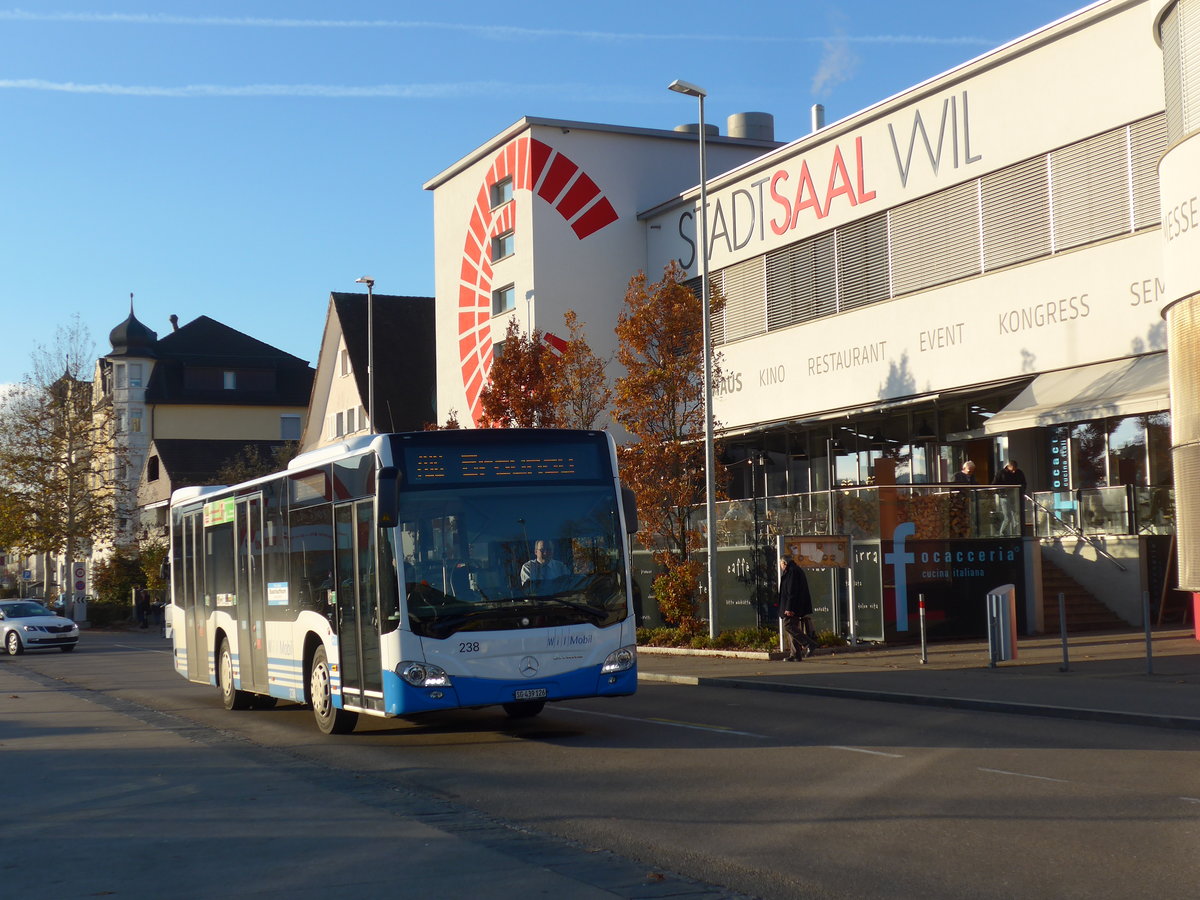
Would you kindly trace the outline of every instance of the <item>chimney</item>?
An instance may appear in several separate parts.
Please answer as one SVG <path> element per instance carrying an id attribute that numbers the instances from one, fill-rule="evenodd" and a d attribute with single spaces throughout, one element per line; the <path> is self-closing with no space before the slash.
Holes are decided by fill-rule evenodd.
<path id="1" fill-rule="evenodd" d="M 825 107 L 821 104 L 814 104 L 811 108 L 811 125 L 813 133 L 825 127 Z"/>
<path id="2" fill-rule="evenodd" d="M 169 320 L 172 327 L 172 331 L 178 331 L 179 328 L 178 323 L 178 317 L 176 314 L 172 314 L 169 316 Z"/>

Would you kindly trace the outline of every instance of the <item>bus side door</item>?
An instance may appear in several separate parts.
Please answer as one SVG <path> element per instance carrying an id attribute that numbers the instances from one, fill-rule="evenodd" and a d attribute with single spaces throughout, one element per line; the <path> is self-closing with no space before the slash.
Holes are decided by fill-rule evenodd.
<path id="1" fill-rule="evenodd" d="M 337 617 L 343 698 L 347 705 L 368 709 L 382 709 L 382 669 L 376 571 L 376 535 L 373 500 L 367 499 L 335 505 Z"/>

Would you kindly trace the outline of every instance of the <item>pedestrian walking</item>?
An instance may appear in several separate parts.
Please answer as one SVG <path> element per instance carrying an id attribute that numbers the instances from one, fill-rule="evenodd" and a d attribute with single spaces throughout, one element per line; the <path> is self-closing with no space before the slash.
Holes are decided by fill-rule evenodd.
<path id="1" fill-rule="evenodd" d="M 819 646 L 813 635 L 813 606 L 806 574 L 791 558 L 786 556 L 780 559 L 780 603 L 779 608 L 784 630 L 787 636 L 789 655 L 784 658 L 788 661 L 800 661 Z"/>

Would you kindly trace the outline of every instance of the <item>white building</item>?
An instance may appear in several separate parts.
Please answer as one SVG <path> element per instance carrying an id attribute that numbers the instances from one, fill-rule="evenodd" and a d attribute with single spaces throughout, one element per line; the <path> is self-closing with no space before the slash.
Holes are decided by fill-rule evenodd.
<path id="1" fill-rule="evenodd" d="M 734 466 L 731 497 L 791 496 L 842 488 L 943 483 L 969 458 L 986 485 L 1014 457 L 1029 478 L 1028 533 L 1041 535 L 1040 553 L 1025 539 L 1028 562 L 1019 598 L 1026 630 L 1045 629 L 1041 559 L 1059 563 L 1126 622 L 1140 622 L 1142 590 L 1163 598 L 1161 567 L 1173 526 L 1171 426 L 1165 307 L 1200 287 L 1200 254 L 1191 246 L 1197 164 L 1178 142 L 1198 113 L 1173 113 L 1164 90 L 1164 51 L 1156 42 L 1160 16 L 1168 26 L 1168 84 L 1187 48 L 1200 56 L 1199 3 L 1108 0 L 1087 8 L 786 145 L 752 152 L 747 143 L 709 138 L 709 266 L 728 303 L 713 331 L 724 374 L 715 406 L 729 460 L 767 457 L 767 467 Z M 655 278 L 672 258 L 698 276 L 694 136 L 526 119 L 434 179 L 439 353 L 439 411 L 471 409 L 510 310 L 527 326 L 553 332 L 565 307 L 578 311 L 599 354 L 606 355 L 627 279 L 640 268 Z M 880 598 L 890 625 L 903 620 L 904 573 L 883 567 Z M 860 540 L 886 553 L 901 521 L 882 516 Z M 975 538 L 1014 539 L 977 522 Z M 1160 158 L 1164 177 L 1173 176 L 1169 200 L 1160 201 Z M 1164 236 L 1179 248 L 1164 274 Z M 774 523 L 773 535 L 787 532 L 778 503 Z M 1172 103 L 1187 104 L 1179 75 Z"/>

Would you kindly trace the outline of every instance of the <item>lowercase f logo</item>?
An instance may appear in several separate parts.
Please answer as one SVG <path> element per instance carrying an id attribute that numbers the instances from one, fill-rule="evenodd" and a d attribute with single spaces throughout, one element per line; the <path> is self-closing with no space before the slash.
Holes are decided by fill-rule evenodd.
<path id="1" fill-rule="evenodd" d="M 892 542 L 892 551 L 884 555 L 884 563 L 895 567 L 894 577 L 896 610 L 896 629 L 901 632 L 909 630 L 907 599 L 907 579 L 906 570 L 907 564 L 915 562 L 915 554 L 905 551 L 905 541 L 915 533 L 915 523 L 905 522 L 897 525 L 894 531 Z"/>

